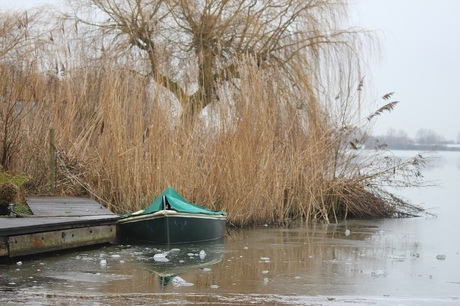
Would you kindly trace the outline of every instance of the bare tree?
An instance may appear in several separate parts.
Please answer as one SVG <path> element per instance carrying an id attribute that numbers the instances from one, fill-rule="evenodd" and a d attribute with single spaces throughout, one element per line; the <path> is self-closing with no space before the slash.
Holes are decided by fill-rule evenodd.
<path id="1" fill-rule="evenodd" d="M 72 16 L 78 25 L 89 25 L 98 30 L 98 35 L 102 35 L 102 49 L 118 56 L 123 52 L 136 53 L 148 66 L 148 73 L 177 97 L 187 114 L 194 114 L 210 103 L 220 99 L 217 88 L 223 83 L 238 78 L 238 65 L 243 57 L 251 56 L 260 68 L 281 70 L 293 84 L 299 85 L 299 80 L 309 79 L 307 86 L 315 87 L 318 78 L 341 66 L 343 61 L 350 61 L 350 55 L 356 51 L 357 32 L 341 29 L 342 17 L 346 16 L 346 0 L 333 1 L 323 0 L 287 0 L 269 1 L 247 0 L 229 1 L 197 0 L 70 0 L 74 5 Z"/>

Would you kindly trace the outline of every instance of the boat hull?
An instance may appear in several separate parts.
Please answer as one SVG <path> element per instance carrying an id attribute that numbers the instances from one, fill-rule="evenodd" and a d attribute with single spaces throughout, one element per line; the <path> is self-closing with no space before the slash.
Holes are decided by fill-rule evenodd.
<path id="1" fill-rule="evenodd" d="M 118 232 L 121 238 L 129 240 L 146 241 L 164 244 L 174 244 L 187 243 L 216 240 L 224 237 L 226 216 L 183 213 L 170 210 L 164 210 L 151 214 L 132 216 L 122 219 L 118 221 Z"/>

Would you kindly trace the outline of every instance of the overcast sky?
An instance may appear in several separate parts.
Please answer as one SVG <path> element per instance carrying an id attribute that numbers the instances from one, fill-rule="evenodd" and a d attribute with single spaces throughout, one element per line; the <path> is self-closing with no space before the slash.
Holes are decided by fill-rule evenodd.
<path id="1" fill-rule="evenodd" d="M 372 73 L 374 89 L 379 96 L 389 92 L 395 92 L 394 99 L 401 101 L 394 110 L 379 117 L 374 129 L 374 134 L 384 134 L 391 128 L 406 130 L 410 137 L 414 137 L 419 129 L 429 129 L 445 136 L 446 140 L 456 140 L 460 130 L 460 0 L 454 0 L 357 0 L 357 6 L 356 15 L 352 23 L 378 32 L 382 47 L 382 60 L 377 64 L 372 65 Z"/>
<path id="2" fill-rule="evenodd" d="M 353 17 L 350 25 L 377 31 L 382 47 L 382 59 L 371 64 L 371 74 L 368 79 L 373 85 L 372 91 L 376 98 L 389 92 L 395 92 L 393 99 L 401 101 L 392 112 L 384 114 L 378 118 L 374 127 L 374 134 L 379 135 L 386 134 L 389 129 L 404 130 L 413 138 L 419 129 L 429 129 L 443 136 L 448 140 L 456 140 L 460 130 L 460 0 L 355 0 Z M 0 0 L 0 9 L 23 8 L 45 3 L 59 3 L 61 0 Z"/>

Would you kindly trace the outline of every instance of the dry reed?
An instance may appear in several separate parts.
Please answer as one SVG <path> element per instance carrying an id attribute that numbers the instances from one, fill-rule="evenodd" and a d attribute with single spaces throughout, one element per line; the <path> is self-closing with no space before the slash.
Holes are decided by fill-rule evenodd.
<path id="1" fill-rule="evenodd" d="M 129 66 L 102 60 L 86 67 L 69 61 L 65 75 L 46 75 L 37 70 L 34 61 L 23 61 L 19 74 L 15 75 L 17 66 L 1 64 L 0 68 L 1 100 L 2 104 L 0 142 L 3 152 L 3 166 L 16 173 L 26 173 L 33 179 L 39 193 L 48 193 L 49 127 L 56 130 L 56 147 L 58 151 L 57 192 L 63 195 L 90 195 L 118 214 L 144 209 L 166 186 L 172 186 L 190 201 L 215 209 L 227 211 L 229 224 L 237 226 L 256 225 L 270 223 L 285 224 L 293 220 L 329 222 L 348 217 L 390 217 L 402 212 L 421 211 L 396 197 L 390 196 L 378 188 L 379 184 L 390 180 L 388 173 L 403 171 L 412 164 L 405 162 L 385 168 L 386 161 L 375 155 L 364 159 L 357 150 L 350 150 L 349 142 L 351 134 L 343 123 L 344 117 L 334 119 L 325 103 L 315 91 L 310 79 L 300 79 L 295 88 L 274 71 L 261 71 L 254 60 L 249 57 L 238 64 L 240 80 L 238 88 L 230 87 L 227 100 L 215 105 L 214 122 L 209 124 L 210 117 L 175 118 L 161 107 L 167 99 L 159 90 L 151 90 L 150 83 L 156 81 L 132 71 Z"/>

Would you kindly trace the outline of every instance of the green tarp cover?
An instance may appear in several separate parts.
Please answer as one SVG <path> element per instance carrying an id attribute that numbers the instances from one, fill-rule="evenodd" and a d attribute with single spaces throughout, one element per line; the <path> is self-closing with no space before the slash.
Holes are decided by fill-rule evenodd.
<path id="1" fill-rule="evenodd" d="M 198 214 L 217 215 L 221 215 L 225 216 L 227 214 L 222 211 L 212 211 L 204 207 L 194 204 L 188 202 L 181 196 L 171 187 L 168 187 L 164 192 L 157 197 L 155 199 L 150 206 L 145 209 L 140 215 L 154 213 L 158 211 L 163 210 L 162 198 L 165 196 L 172 209 L 173 209 L 179 212 L 182 212 Z M 121 216 L 124 217 L 128 217 L 132 214 Z"/>

